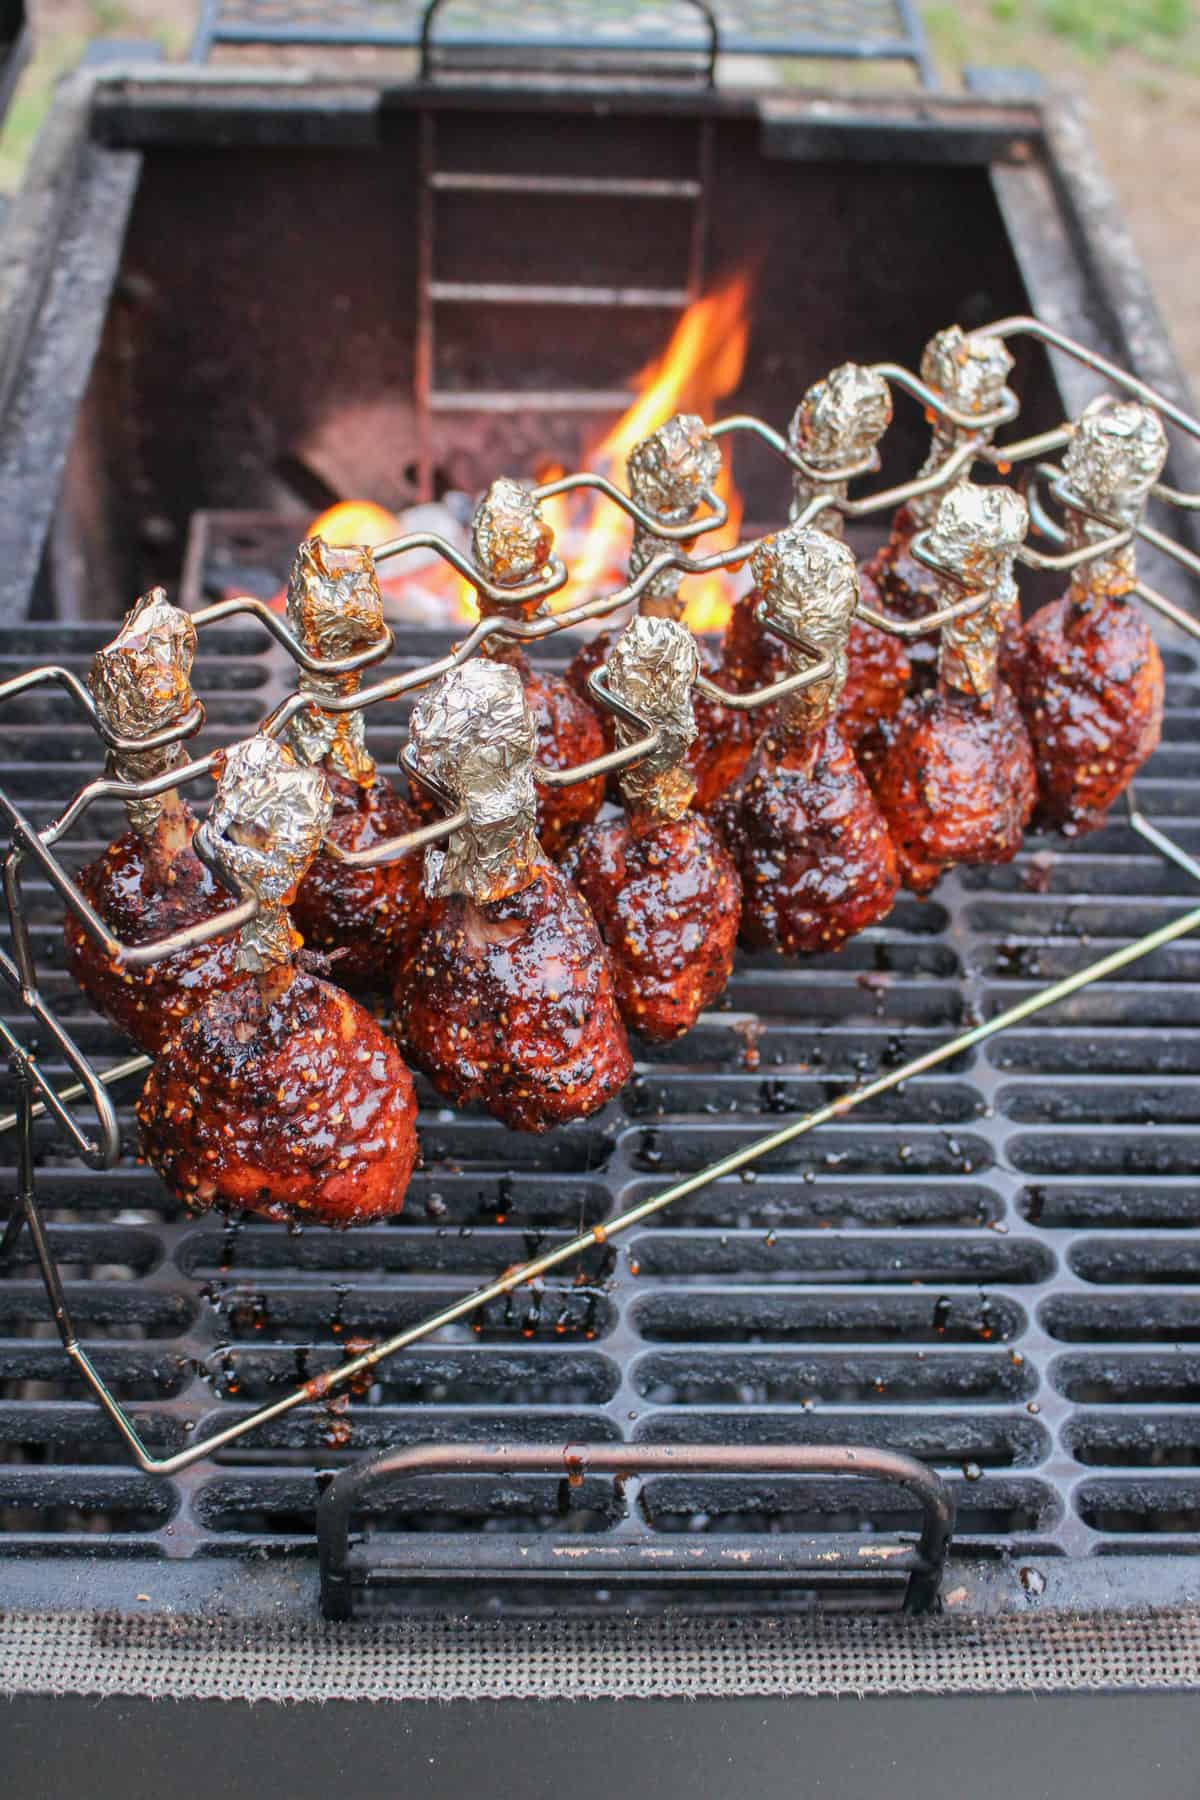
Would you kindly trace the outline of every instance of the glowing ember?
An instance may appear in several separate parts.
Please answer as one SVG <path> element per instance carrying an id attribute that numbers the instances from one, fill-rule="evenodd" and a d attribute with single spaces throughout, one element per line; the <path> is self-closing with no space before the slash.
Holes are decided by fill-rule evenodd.
<path id="1" fill-rule="evenodd" d="M 334 504 L 317 516 L 309 525 L 307 534 L 310 538 L 320 536 L 330 546 L 347 548 L 359 545 L 374 547 L 402 534 L 404 527 L 397 515 L 371 501 L 351 500 Z"/>

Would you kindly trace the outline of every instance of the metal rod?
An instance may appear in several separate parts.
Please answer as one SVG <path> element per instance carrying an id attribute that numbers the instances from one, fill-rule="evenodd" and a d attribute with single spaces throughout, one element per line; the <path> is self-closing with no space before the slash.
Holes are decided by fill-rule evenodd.
<path id="1" fill-rule="evenodd" d="M 151 1067 L 153 1060 L 150 1056 L 140 1053 L 97 1073 L 97 1080 L 105 1086 L 111 1086 Z M 84 1096 L 88 1091 L 82 1082 L 77 1082 L 55 1091 L 58 1101 L 64 1104 Z M 14 1111 L 0 1116 L 0 1136 L 16 1128 L 19 1115 Z M 43 1102 L 35 1102 L 31 1109 L 31 1116 L 34 1120 L 45 1115 L 47 1108 Z M 4 1253 L 0 1250 L 0 1260 Z"/>
<path id="2" fill-rule="evenodd" d="M 155 1458 L 147 1452 L 134 1427 L 78 1344 L 67 1349 L 123 1436 L 144 1472 L 170 1476 L 302 1405 L 318 1402 L 404 1349 L 473 1314 L 482 1307 L 641 1224 L 669 1206 L 717 1180 L 736 1173 L 820 1127 L 843 1118 L 859 1106 L 944 1063 L 1199 928 L 1200 908 L 1195 909 L 1017 1003 L 994 1017 L 807 1114 L 676 1183 L 605 1224 L 599 1224 L 547 1252 L 505 1272 L 502 1276 L 308 1382 L 253 1414 L 236 1421 L 170 1457 Z"/>

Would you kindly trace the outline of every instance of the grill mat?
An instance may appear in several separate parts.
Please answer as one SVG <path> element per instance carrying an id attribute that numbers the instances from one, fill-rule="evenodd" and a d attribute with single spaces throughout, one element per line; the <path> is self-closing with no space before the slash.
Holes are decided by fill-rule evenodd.
<path id="1" fill-rule="evenodd" d="M 756 1170 L 702 1191 L 568 1275 L 396 1357 L 350 1405 L 302 1409 L 169 1481 L 139 1474 L 66 1366 L 25 1239 L 0 1290 L 0 1520 L 5 1554 L 189 1558 L 311 1551 L 321 1475 L 381 1445 L 411 1442 L 865 1443 L 916 1454 L 944 1471 L 956 1489 L 959 1549 L 1078 1557 L 1200 1548 L 1197 1151 L 1200 1147 L 1200 946 L 1185 940 L 949 1066 L 792 1145 Z M 878 1070 L 898 1063 L 1196 903 L 1186 878 L 1117 823 L 1077 846 L 1035 842 L 1011 868 L 955 875 L 832 958 L 795 965 L 742 956 L 723 1006 L 681 1043 L 640 1062 L 637 1079 L 608 1114 L 544 1139 L 514 1137 L 488 1118 L 451 1116 L 422 1090 L 424 1163 L 397 1224 L 343 1235 L 186 1217 L 145 1167 L 91 1174 L 40 1131 L 39 1191 L 85 1344 L 157 1452 L 175 1449 L 340 1361 L 354 1340 L 395 1330 L 561 1236 L 598 1221 Z M 818 1479 L 662 1477 L 622 1497 L 600 1480 L 417 1483 L 386 1510 L 388 1532 L 454 1546 L 466 1565 L 478 1530 L 644 1542 L 647 1536 L 916 1531 L 919 1518 L 893 1490 Z M 0 778 L 43 824 L 97 765 L 95 742 L 58 698 L 26 695 L 0 720 Z M 1194 854 L 1200 847 L 1197 668 L 1190 652 L 1171 652 L 1164 743 L 1138 786 L 1142 807 Z M 195 670 L 214 738 L 244 735 L 279 696 L 280 665 L 256 633 L 206 633 Z M 61 974 L 60 914 L 33 878 L 28 881 L 43 988 L 102 1066 L 126 1053 Z M 51 656 L 82 673 L 104 630 L 56 625 L 0 633 L 4 675 Z M 370 734 L 381 765 L 394 768 L 404 718 L 391 708 Z M 121 823 L 95 811 L 80 861 Z M 399 647 L 417 661 L 429 650 L 415 637 Z"/>

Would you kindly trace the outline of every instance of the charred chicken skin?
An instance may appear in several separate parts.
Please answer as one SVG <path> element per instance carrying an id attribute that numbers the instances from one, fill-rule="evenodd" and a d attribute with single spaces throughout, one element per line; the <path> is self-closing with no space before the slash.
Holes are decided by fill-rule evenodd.
<path id="1" fill-rule="evenodd" d="M 732 969 L 740 909 L 740 886 L 737 873 L 710 826 L 688 809 L 696 786 L 685 753 L 697 727 L 691 708 L 691 686 L 698 669 L 697 647 L 686 628 L 670 619 L 641 616 L 621 636 L 605 669 L 610 690 L 660 730 L 660 748 L 622 772 L 625 816 L 588 826 L 564 864 L 591 908 L 611 958 L 619 1006 L 626 1024 L 647 1039 L 664 1042 L 685 1033 L 725 987 Z M 617 722 L 617 739 L 627 745 L 637 734 L 624 720 Z"/>
<path id="2" fill-rule="evenodd" d="M 300 766 L 285 746 L 256 737 L 230 751 L 206 832 L 221 871 L 242 896 L 257 895 L 260 910 L 238 939 L 238 979 L 197 1007 L 161 1049 L 137 1107 L 143 1153 L 167 1183 L 188 1205 L 250 1210 L 272 1219 L 347 1226 L 399 1213 L 417 1151 L 413 1082 L 395 1047 L 363 1008 L 339 989 L 296 966 L 299 939 L 283 906 L 328 828 L 332 807 L 321 771 Z"/>
<path id="3" fill-rule="evenodd" d="M 1065 596 L 1037 612 L 1026 627 L 1018 690 L 1036 761 L 1038 794 L 1035 822 L 1075 836 L 1093 830 L 1160 742 L 1164 681 L 1161 658 L 1135 598 L 1136 571 L 1133 545 L 1080 565 Z M 1087 409 L 1078 422 L 1065 459 L 1066 486 L 1086 505 L 1114 521 L 1114 528 L 1069 511 L 1068 535 L 1072 548 L 1096 541 L 1124 525 L 1135 525 L 1164 464 L 1167 446 L 1160 419 L 1145 406 L 1102 398 Z"/>
<path id="4" fill-rule="evenodd" d="M 396 963 L 408 952 L 418 922 L 420 903 L 420 859 L 411 856 L 371 868 L 352 868 L 318 854 L 300 884 L 291 912 L 309 947 L 331 957 L 338 981 L 356 989 L 387 990 Z M 344 699 L 357 692 L 362 677 L 355 671 L 338 677 L 302 672 L 299 687 L 311 703 L 289 723 L 288 744 L 299 760 L 322 768 L 334 802 L 329 837 L 344 851 L 359 851 L 412 830 L 420 821 L 412 806 L 378 772 L 366 745 L 362 712 L 327 710 L 321 700 Z M 331 547 L 318 537 L 300 544 L 288 584 L 288 622 L 309 655 L 335 661 L 389 642 L 374 561 L 368 549 Z"/>
<path id="5" fill-rule="evenodd" d="M 1003 617 L 1013 604 L 1012 562 L 1028 524 L 1024 502 L 1008 488 L 980 489 L 963 482 L 944 497 L 929 539 L 931 554 L 982 596 L 981 608 L 943 627 L 937 688 L 911 696 L 886 730 L 883 746 L 868 764 L 876 795 L 892 836 L 904 884 L 921 895 L 929 892 L 946 868 L 962 863 L 1004 863 L 1016 854 L 1032 812 L 1035 794 L 1032 752 L 1016 702 L 997 672 Z"/>
<path id="6" fill-rule="evenodd" d="M 609 965 L 592 916 L 573 886 L 545 855 L 534 834 L 534 731 L 519 676 L 503 664 L 480 660 L 452 672 L 422 699 L 413 715 L 412 738 L 418 768 L 468 812 L 468 821 L 443 848 L 427 851 L 424 877 L 426 898 L 422 928 L 395 985 L 397 1036 L 408 1057 L 426 1072 L 438 1091 L 458 1104 L 480 1104 L 514 1130 L 542 1131 L 596 1111 L 619 1091 L 633 1067 Z"/>
<path id="7" fill-rule="evenodd" d="M 150 1073 L 137 1109 L 144 1155 L 173 1190 L 192 1206 L 244 1209 L 274 1220 L 309 1222 L 344 1227 L 395 1215 L 400 1209 L 417 1153 L 414 1084 L 398 1052 L 369 1014 L 340 989 L 299 969 L 287 969 L 276 982 L 245 973 L 231 988 L 213 995 L 187 1018 Z"/>
<path id="8" fill-rule="evenodd" d="M 670 526 L 681 526 L 693 520 L 721 471 L 720 449 L 698 416 L 680 413 L 633 448 L 626 465 L 631 494 L 642 507 Z M 745 714 L 698 694 L 693 701 L 696 735 L 688 748 L 686 766 L 695 785 L 694 808 L 705 811 L 743 768 L 753 745 L 753 727 Z M 680 620 L 686 603 L 681 591 L 682 571 L 666 567 L 651 577 L 638 602 L 639 616 Z M 573 659 L 566 674 L 580 697 L 593 706 L 587 683 L 591 672 L 606 663 L 614 641 L 606 634 L 585 645 Z M 629 561 L 629 577 L 639 576 L 661 552 L 685 547 L 658 536 L 639 522 L 635 527 Z M 719 673 L 719 661 L 711 650 L 698 646 L 704 670 Z M 600 720 L 608 749 L 616 742 L 611 716 L 602 713 Z M 619 800 L 620 788 L 615 781 L 609 793 Z"/>
<path id="9" fill-rule="evenodd" d="M 231 907 L 230 898 L 190 848 L 195 820 L 174 790 L 158 796 L 128 802 L 129 829 L 77 877 L 83 894 L 116 938 L 132 947 L 146 944 L 208 920 Z M 149 738 L 182 722 L 196 704 L 189 678 L 197 641 L 190 618 L 170 603 L 162 589 L 154 589 L 137 601 L 113 642 L 96 654 L 88 682 L 101 720 L 113 734 L 126 739 Z M 204 995 L 234 978 L 234 938 L 217 938 L 143 968 L 129 969 L 98 946 L 70 912 L 65 923 L 66 965 L 94 1005 L 143 1049 L 153 1052 Z M 156 778 L 186 760 L 180 744 L 110 753 L 112 773 L 132 783 Z"/>
<path id="10" fill-rule="evenodd" d="M 833 664 L 831 673 L 782 699 L 744 774 L 716 807 L 712 816 L 739 872 L 743 890 L 741 934 L 746 945 L 791 954 L 835 951 L 851 936 L 887 915 L 898 887 L 895 859 L 888 833 L 836 715 L 846 677 L 846 645 L 859 589 L 853 554 L 845 544 L 812 527 L 792 527 L 765 542 L 755 554 L 755 575 L 768 608 Z M 812 665 L 809 655 L 789 647 L 789 670 L 799 672 Z"/>

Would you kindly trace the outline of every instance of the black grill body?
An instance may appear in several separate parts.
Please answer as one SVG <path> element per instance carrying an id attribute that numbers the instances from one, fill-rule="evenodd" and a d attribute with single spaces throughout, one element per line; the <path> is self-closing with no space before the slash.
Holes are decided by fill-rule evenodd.
<path id="1" fill-rule="evenodd" d="M 1035 1602 L 1048 1582 L 1081 1604 L 1103 1601 L 1096 1559 L 1140 1558 L 1130 1591 L 1173 1597 L 1200 1542 L 1200 1259 L 1199 953 L 1187 939 L 736 1177 L 705 1188 L 618 1244 L 384 1364 L 348 1404 L 313 1404 L 168 1481 L 139 1473 L 66 1364 L 25 1240 L 0 1285 L 0 1517 L 17 1596 L 73 1594 L 106 1605 L 132 1565 L 157 1566 L 158 1593 L 240 1585 L 243 1603 L 284 1568 L 311 1587 L 317 1498 L 328 1473 L 380 1446 L 417 1442 L 859 1444 L 909 1452 L 937 1466 L 955 1488 L 959 1523 L 948 1585 L 978 1604 Z M 933 1044 L 1195 904 L 1188 879 L 1116 821 L 1080 844 L 1034 839 L 1010 868 L 957 873 L 828 960 L 741 957 L 725 999 L 680 1045 L 639 1058 L 636 1079 L 606 1115 L 541 1139 L 511 1134 L 489 1118 L 449 1114 L 423 1089 L 423 1164 L 398 1222 L 345 1234 L 189 1217 L 133 1157 L 129 1086 L 121 1091 L 128 1154 L 113 1173 L 85 1171 L 40 1127 L 37 1187 L 84 1342 L 157 1453 L 176 1449 L 339 1363 L 358 1341 L 398 1330 L 537 1251 Z M 517 1538 L 532 1574 L 507 1603 L 539 1603 L 545 1548 L 566 1538 L 615 1569 L 645 1548 L 753 1544 L 916 1531 L 917 1511 L 893 1489 L 829 1479 L 688 1475 L 620 1487 L 601 1480 L 430 1478 L 377 1497 L 375 1514 L 419 1571 L 469 1590 L 479 1534 Z M 0 721 L 0 782 L 43 824 L 98 766 L 97 744 L 57 697 L 17 700 Z M 1138 786 L 1142 808 L 1192 853 L 1198 844 L 1200 687 L 1192 654 L 1169 650 L 1165 739 Z M 203 635 L 195 675 L 214 741 L 245 735 L 281 693 L 285 671 L 257 633 L 222 626 Z M 27 882 L 43 988 L 102 1067 L 126 1052 L 62 973 L 60 910 L 32 876 Z M 82 673 L 105 628 L 25 625 L 0 636 L 4 675 L 51 657 Z M 393 768 L 405 723 L 393 708 L 369 723 L 380 765 Z M 121 821 L 95 811 L 72 855 L 90 858 Z M 414 1579 L 406 1604 L 437 1605 L 449 1590 Z M 431 641 L 412 636 L 399 653 L 427 661 Z M 11 995 L 4 1016 L 25 1030 Z"/>

